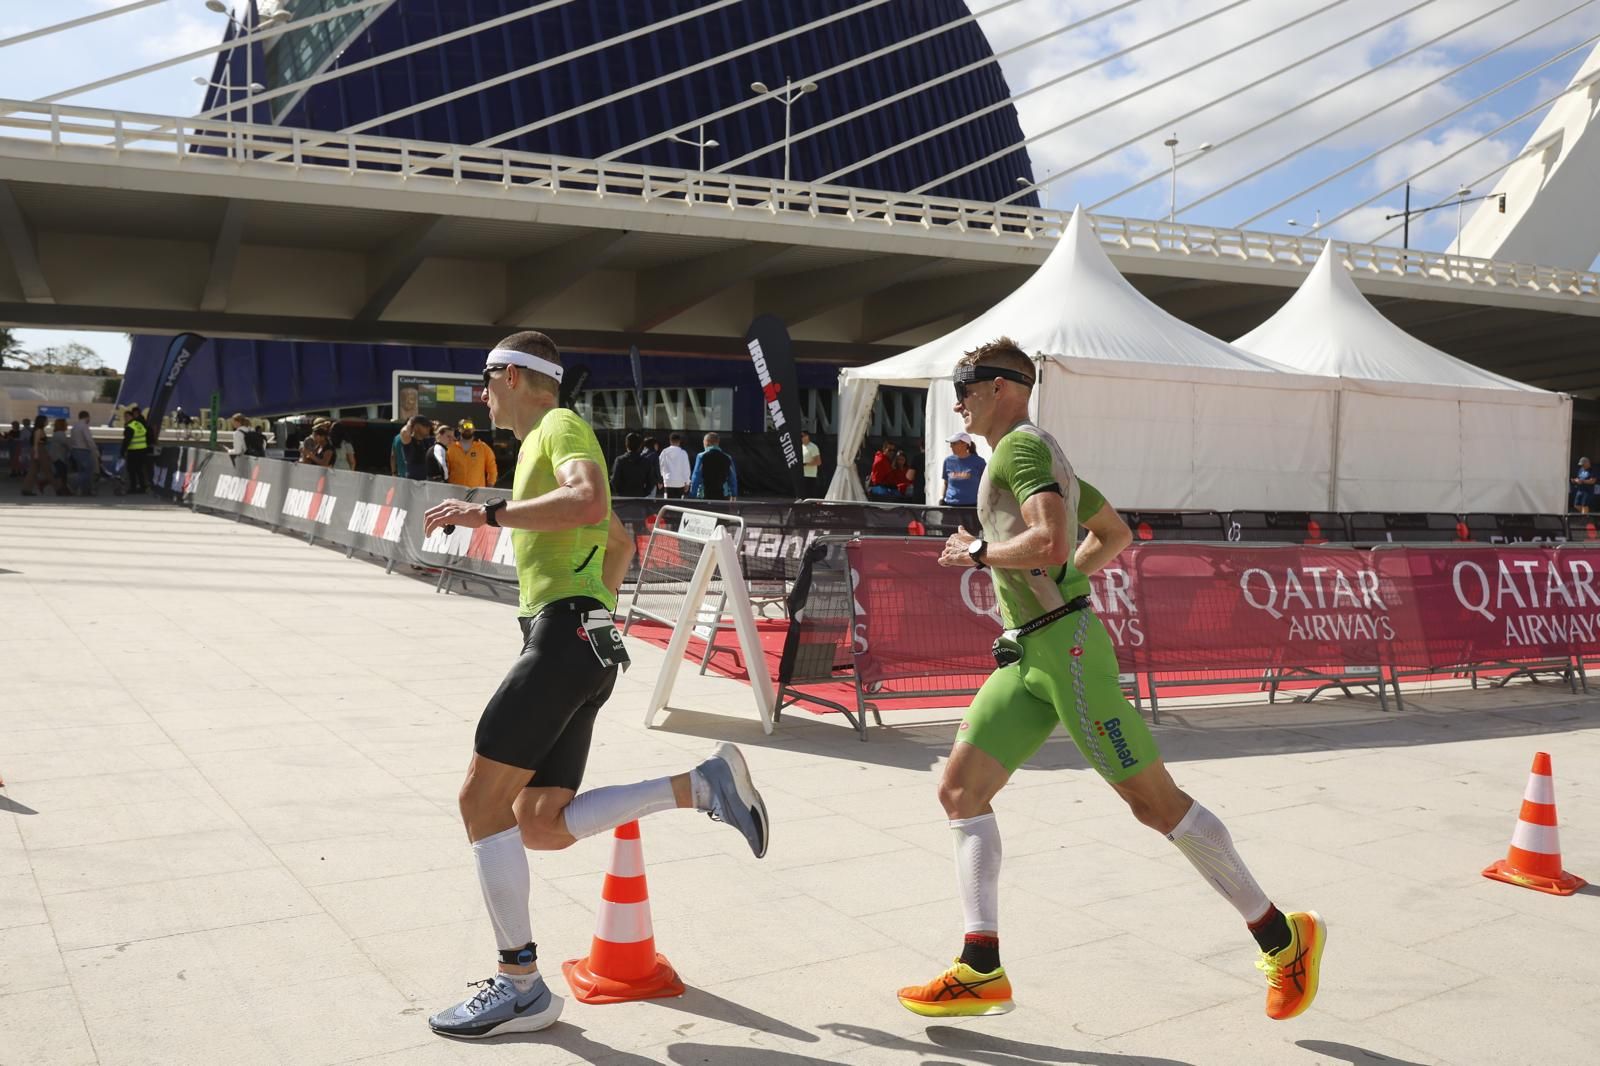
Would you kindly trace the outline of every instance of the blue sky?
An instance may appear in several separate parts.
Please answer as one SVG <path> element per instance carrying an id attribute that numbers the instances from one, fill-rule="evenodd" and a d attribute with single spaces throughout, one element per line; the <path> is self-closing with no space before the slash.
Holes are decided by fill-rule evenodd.
<path id="1" fill-rule="evenodd" d="M 1161 142 L 1175 129 L 1183 146 L 1218 145 L 1178 170 L 1180 219 L 1231 228 L 1260 213 L 1248 228 L 1293 233 L 1286 220 L 1341 219 L 1324 230 L 1330 237 L 1374 241 L 1390 226 L 1380 216 L 1398 208 L 1402 194 L 1383 191 L 1560 91 L 1586 59 L 1593 44 L 1419 135 L 1407 136 L 1479 95 L 1600 33 L 1600 2 L 1575 0 L 1139 0 L 1116 13 L 1001 60 L 1031 146 L 1037 177 L 1071 171 L 1049 184 L 1050 206 L 1095 205 L 1104 214 L 1160 219 L 1169 211 L 1168 150 Z M 196 0 L 170 1 L 66 33 L 8 48 L 0 72 L 0 96 L 33 99 L 216 43 L 226 21 Z M 971 0 L 997 52 L 1114 6 L 1112 0 Z M 73 103 L 163 114 L 193 114 L 202 95 L 191 78 L 210 73 L 210 60 L 198 60 L 72 98 Z M 1518 153 L 1543 113 L 1542 109 L 1417 178 L 1413 201 L 1434 203 L 1465 183 L 1487 193 L 1494 182 L 1482 179 Z M 0 38 L 119 5 L 127 0 L 6 0 L 0 7 Z M 74 339 L 93 346 L 113 366 L 125 363 L 127 343 L 121 334 L 21 331 L 32 348 Z M 1441 249 L 1455 238 L 1456 212 L 1443 209 L 1413 223 L 1412 246 Z M 1551 27 L 1467 71 L 1425 88 L 1424 84 L 1535 26 L 1575 8 Z M 1345 88 L 1246 137 L 1236 135 L 1364 71 L 1371 72 Z M 1199 23 L 1051 86 L 1036 88 L 1195 18 Z M 1187 206 L 1304 144 L 1309 150 L 1224 193 Z M 1482 21 L 1391 66 L 1385 61 L 1485 12 Z M 1328 53 L 1317 52 L 1420 2 L 1416 10 Z M 1313 192 L 1306 188 L 1382 147 L 1384 153 Z M 1274 29 L 1272 35 L 1177 78 L 1171 76 Z M 1390 101 L 1394 105 L 1328 140 L 1329 132 Z M 1175 123 L 1173 119 L 1209 100 L 1213 106 Z M 1253 89 L 1238 91 L 1282 67 L 1288 69 Z M 1157 179 L 1133 192 L 1122 192 L 1144 178 Z"/>

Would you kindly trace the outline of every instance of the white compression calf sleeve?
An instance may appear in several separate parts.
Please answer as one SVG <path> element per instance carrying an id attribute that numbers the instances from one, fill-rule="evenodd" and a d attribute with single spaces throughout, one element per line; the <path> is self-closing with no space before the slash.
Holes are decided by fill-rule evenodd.
<path id="1" fill-rule="evenodd" d="M 529 913 L 530 871 L 519 828 L 514 827 L 474 842 L 472 846 L 477 873 L 500 951 L 520 949 L 531 941 L 531 925 Z"/>
<path id="2" fill-rule="evenodd" d="M 956 867 L 964 914 L 965 932 L 998 932 L 998 880 L 1002 856 L 1002 845 L 995 815 L 991 813 L 972 818 L 951 820 L 949 824 L 954 834 Z"/>
<path id="3" fill-rule="evenodd" d="M 1195 801 L 1181 822 L 1167 836 L 1224 898 L 1235 907 L 1247 923 L 1254 923 L 1266 914 L 1271 905 L 1235 849 L 1228 830 L 1214 814 Z"/>
<path id="4" fill-rule="evenodd" d="M 653 813 L 677 807 L 670 778 L 664 777 L 636 783 L 592 789 L 576 796 L 563 811 L 567 830 L 577 840 L 589 837 Z"/>

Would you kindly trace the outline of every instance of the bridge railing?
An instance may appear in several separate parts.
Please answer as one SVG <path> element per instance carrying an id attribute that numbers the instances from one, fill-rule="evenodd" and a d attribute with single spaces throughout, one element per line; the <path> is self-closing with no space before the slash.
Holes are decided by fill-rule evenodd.
<path id="1" fill-rule="evenodd" d="M 763 214 L 786 222 L 925 230 L 1025 246 L 1061 233 L 1071 213 L 1012 203 L 995 203 L 668 168 L 394 138 L 0 99 L 0 157 L 7 153 L 6 141 L 46 141 L 52 149 L 99 148 L 121 155 L 170 156 L 178 166 L 196 157 L 220 158 L 243 168 L 392 175 L 398 181 L 446 182 L 478 193 L 497 184 L 506 194 L 553 199 L 624 197 L 699 213 Z M 1352 273 L 1462 288 L 1600 300 L 1600 273 L 1350 242 L 1334 242 Z M 1324 249 L 1324 238 L 1093 214 L 1088 220 L 1107 251 L 1142 256 L 1225 262 L 1275 268 L 1308 269 Z"/>

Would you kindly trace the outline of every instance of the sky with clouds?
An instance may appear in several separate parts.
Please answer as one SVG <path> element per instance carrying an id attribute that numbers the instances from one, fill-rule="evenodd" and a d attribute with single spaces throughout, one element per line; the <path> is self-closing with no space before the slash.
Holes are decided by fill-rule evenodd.
<path id="1" fill-rule="evenodd" d="M 1171 151 L 1161 142 L 1176 131 L 1181 152 L 1208 142 L 1215 148 L 1186 158 L 1177 172 L 1177 207 L 1183 221 L 1284 232 L 1320 216 L 1330 237 L 1399 244 L 1382 216 L 1398 209 L 1402 193 L 1389 190 L 1414 176 L 1413 204 L 1446 200 L 1463 183 L 1487 193 L 1496 170 L 1518 154 L 1546 108 L 1539 106 L 1566 86 L 1600 37 L 1599 0 L 970 0 L 997 53 L 1050 35 L 1002 60 L 1039 178 L 1056 175 L 1047 188 L 1051 207 L 1081 203 L 1108 214 L 1161 219 L 1170 210 Z M 217 43 L 226 21 L 198 0 L 167 0 L 151 7 L 9 49 L 0 70 L 0 96 L 33 99 Z M 71 98 L 74 103 L 166 114 L 193 114 L 203 94 L 191 79 L 212 69 L 204 58 Z M 0 5 L 0 40 L 44 25 L 120 6 L 128 0 L 5 0 Z M 71 339 L 90 344 L 115 366 L 126 361 L 123 335 L 23 331 L 25 343 L 35 347 Z M 1413 246 L 1442 249 L 1455 237 L 1456 211 L 1441 209 L 1412 223 Z M 1089 19 L 1067 33 L 1050 32 Z M 1503 84 L 1542 66 L 1513 86 Z"/>

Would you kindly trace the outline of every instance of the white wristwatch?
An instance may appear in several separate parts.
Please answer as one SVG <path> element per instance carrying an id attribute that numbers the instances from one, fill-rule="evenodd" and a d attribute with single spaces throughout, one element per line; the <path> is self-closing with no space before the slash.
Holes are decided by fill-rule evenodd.
<path id="1" fill-rule="evenodd" d="M 986 566 L 981 557 L 987 546 L 985 541 L 980 538 L 969 543 L 966 550 L 975 567 L 981 569 Z"/>

